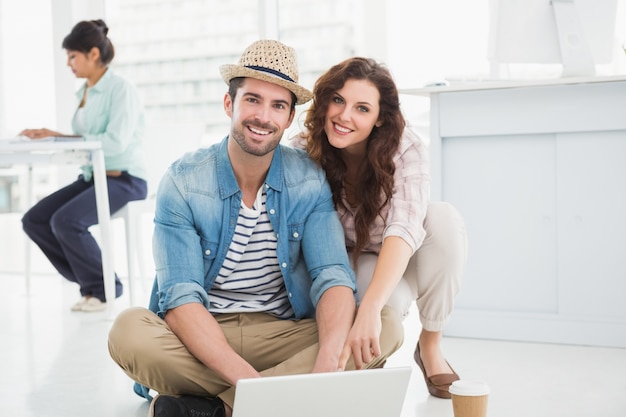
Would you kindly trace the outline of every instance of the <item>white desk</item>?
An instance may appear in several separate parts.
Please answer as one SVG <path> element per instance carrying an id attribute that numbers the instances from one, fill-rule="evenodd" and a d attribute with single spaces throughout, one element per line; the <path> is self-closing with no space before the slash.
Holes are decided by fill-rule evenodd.
<path id="1" fill-rule="evenodd" d="M 77 141 L 55 142 L 49 141 L 17 142 L 0 141 L 0 165 L 25 164 L 29 166 L 36 164 L 75 164 L 80 165 L 91 164 L 93 168 L 98 220 L 101 236 L 101 248 L 105 293 L 106 301 L 115 301 L 115 278 L 110 214 L 104 157 L 100 142 L 87 142 Z M 25 271 L 28 289 L 30 285 L 30 270 Z M 112 306 L 113 302 L 108 302 L 108 309 Z M 31 190 L 29 189 L 27 198 L 30 198 Z"/>
<path id="2" fill-rule="evenodd" d="M 445 333 L 453 336 L 626 347 L 626 238 L 626 76 L 455 85 L 402 91 L 430 98 L 430 145 L 433 183 L 431 197 L 453 203 L 464 216 L 468 230 L 469 256 L 464 279 L 454 312 Z"/>

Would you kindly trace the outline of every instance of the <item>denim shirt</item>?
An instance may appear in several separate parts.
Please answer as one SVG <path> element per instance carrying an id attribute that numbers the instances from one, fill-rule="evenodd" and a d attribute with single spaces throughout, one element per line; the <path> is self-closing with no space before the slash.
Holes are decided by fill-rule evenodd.
<path id="1" fill-rule="evenodd" d="M 172 164 L 162 179 L 158 190 L 153 241 L 156 277 L 150 301 L 150 309 L 162 318 L 169 309 L 189 303 L 202 303 L 208 310 L 210 290 L 224 261 L 233 237 L 242 200 L 242 193 L 235 178 L 227 152 L 228 136 L 221 143 L 187 154 Z M 276 252 L 295 319 L 315 316 L 315 307 L 324 292 L 334 286 L 347 286 L 356 293 L 355 277 L 349 263 L 342 227 L 333 205 L 331 192 L 322 169 L 316 166 L 303 151 L 280 145 L 276 149 L 264 184 L 267 194 L 266 208 L 278 241 Z"/>

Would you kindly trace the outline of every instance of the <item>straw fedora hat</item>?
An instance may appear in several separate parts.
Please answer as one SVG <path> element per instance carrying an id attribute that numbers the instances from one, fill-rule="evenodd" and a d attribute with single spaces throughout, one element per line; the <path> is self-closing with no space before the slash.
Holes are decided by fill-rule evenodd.
<path id="1" fill-rule="evenodd" d="M 239 77 L 249 77 L 276 84 L 285 88 L 294 93 L 297 99 L 296 104 L 303 104 L 309 101 L 313 96 L 312 92 L 298 85 L 298 74 L 295 50 L 287 45 L 275 40 L 259 40 L 248 46 L 241 56 L 238 64 L 220 65 L 220 73 L 225 82 L 229 84 L 231 79 Z"/>

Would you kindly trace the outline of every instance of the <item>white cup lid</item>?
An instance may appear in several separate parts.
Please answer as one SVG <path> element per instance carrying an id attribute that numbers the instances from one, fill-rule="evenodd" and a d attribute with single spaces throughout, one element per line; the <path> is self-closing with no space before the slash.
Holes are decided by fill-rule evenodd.
<path id="1" fill-rule="evenodd" d="M 458 380 L 453 382 L 449 389 L 449 391 L 451 394 L 463 396 L 477 396 L 488 395 L 490 391 L 489 387 L 486 383 L 482 381 L 472 380 Z"/>

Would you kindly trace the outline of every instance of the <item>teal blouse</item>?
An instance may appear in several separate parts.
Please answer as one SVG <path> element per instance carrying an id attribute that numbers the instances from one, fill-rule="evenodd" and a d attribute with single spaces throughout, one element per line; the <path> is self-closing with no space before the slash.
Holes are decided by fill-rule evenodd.
<path id="1" fill-rule="evenodd" d="M 142 141 L 145 124 L 144 110 L 136 88 L 133 84 L 116 74 L 109 68 L 95 85 L 89 89 L 86 102 L 79 114 L 79 104 L 83 97 L 86 87 L 86 83 L 76 92 L 77 106 L 72 122 L 72 127 L 74 134 L 82 136 L 85 141 L 100 141 L 104 152 L 106 169 L 126 171 L 133 176 L 146 179 L 147 175 L 146 161 L 142 148 Z M 85 181 L 89 181 L 92 177 L 92 166 L 82 166 Z"/>

